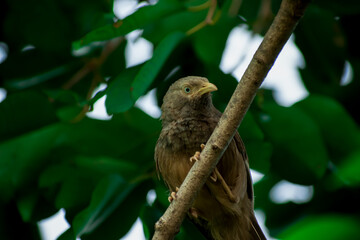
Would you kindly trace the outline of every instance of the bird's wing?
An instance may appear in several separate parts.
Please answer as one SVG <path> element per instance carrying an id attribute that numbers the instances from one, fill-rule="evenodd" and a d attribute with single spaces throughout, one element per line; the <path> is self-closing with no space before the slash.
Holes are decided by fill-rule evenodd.
<path id="1" fill-rule="evenodd" d="M 252 209 L 254 207 L 253 188 L 252 180 L 249 166 L 249 162 L 248 158 L 243 141 L 238 133 L 236 133 L 234 137 L 237 147 L 240 153 L 242 154 L 246 170 L 247 176 L 247 194 L 249 199 L 250 199 L 252 205 Z M 266 240 L 266 238 L 259 225 L 253 212 L 250 216 L 251 225 L 250 234 L 252 235 L 252 239 L 261 240 Z"/>
<path id="2" fill-rule="evenodd" d="M 257 240 L 266 240 L 266 238 L 256 219 L 254 215 L 251 215 L 250 218 L 251 222 L 251 226 L 250 233 L 252 237 L 252 239 Z"/>
<path id="3" fill-rule="evenodd" d="M 248 198 L 248 188 L 251 187 L 251 181 L 249 186 L 248 183 L 248 178 L 249 172 L 247 165 L 247 158 L 245 150 L 242 144 L 240 136 L 236 135 L 230 143 L 227 149 L 224 153 L 222 157 L 217 165 L 218 172 L 220 173 L 222 179 L 219 178 L 215 181 L 210 178 L 206 183 L 210 190 L 214 196 L 221 204 L 230 208 L 233 208 L 234 203 L 238 203 L 241 199 Z M 232 194 L 227 193 L 229 188 Z M 224 187 L 223 181 L 228 186 Z M 215 168 L 215 173 L 217 171 Z"/>
<path id="4" fill-rule="evenodd" d="M 246 172 L 247 178 L 246 176 L 247 182 L 247 194 L 249 199 L 253 202 L 253 188 L 251 175 L 249 165 L 248 155 L 247 155 L 245 147 L 243 142 L 238 132 L 235 133 L 234 139 L 238 150 L 242 156 L 245 166 Z"/>
<path id="5" fill-rule="evenodd" d="M 156 144 L 154 157 L 156 166 L 156 170 L 158 178 L 160 179 L 161 171 L 160 173 L 159 164 L 159 158 L 158 153 L 159 149 L 158 148 L 158 144 Z"/>

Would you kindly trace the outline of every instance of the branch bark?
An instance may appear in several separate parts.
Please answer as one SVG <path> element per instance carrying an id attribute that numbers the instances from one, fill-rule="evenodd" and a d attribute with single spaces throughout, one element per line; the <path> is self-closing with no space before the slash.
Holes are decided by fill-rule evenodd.
<path id="1" fill-rule="evenodd" d="M 177 194 L 177 199 L 172 202 L 164 214 L 155 225 L 155 233 L 152 240 L 164 240 L 172 239 L 179 231 L 182 222 L 185 217 L 188 210 L 192 205 L 196 197 L 198 192 L 204 184 L 220 159 L 234 135 L 255 96 L 257 91 L 274 63 L 281 50 L 291 35 L 300 19 L 301 19 L 310 0 L 283 0 L 279 10 L 273 22 L 240 81 L 229 102 L 216 128 L 207 143 L 204 149 L 201 153 L 201 161 L 198 161 L 194 164 L 180 188 Z"/>

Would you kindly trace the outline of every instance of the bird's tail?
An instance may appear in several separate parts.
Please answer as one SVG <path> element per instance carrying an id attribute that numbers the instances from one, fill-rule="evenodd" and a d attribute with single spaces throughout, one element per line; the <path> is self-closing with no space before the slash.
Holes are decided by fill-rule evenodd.
<path id="1" fill-rule="evenodd" d="M 256 219 L 254 215 L 251 215 L 250 218 L 251 227 L 250 231 L 252 238 L 252 239 L 265 240 L 266 240 L 266 238 Z"/>
<path id="2" fill-rule="evenodd" d="M 215 220 L 210 227 L 213 239 L 218 240 L 267 240 L 261 229 L 255 217 L 253 214 L 250 218 L 246 217 L 230 216 L 225 219 L 219 220 L 220 221 Z"/>

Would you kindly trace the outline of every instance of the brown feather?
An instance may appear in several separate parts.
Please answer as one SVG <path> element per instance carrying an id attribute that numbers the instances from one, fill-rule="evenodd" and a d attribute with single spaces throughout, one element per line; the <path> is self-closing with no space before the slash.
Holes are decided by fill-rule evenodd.
<path id="1" fill-rule="evenodd" d="M 176 187 L 180 187 L 192 165 L 189 160 L 196 151 L 201 151 L 200 145 L 206 143 L 221 117 L 221 113 L 213 106 L 210 92 L 216 89 L 214 85 L 211 86 L 206 78 L 196 77 L 187 77 L 176 81 L 169 89 L 164 98 L 162 108 L 162 130 L 155 149 L 155 158 L 157 170 L 160 174 L 171 191 L 175 191 Z M 216 167 L 235 197 L 235 202 L 231 201 L 220 181 L 214 181 L 209 178 L 204 186 L 200 191 L 192 209 L 196 211 L 198 218 L 189 213 L 190 218 L 197 224 L 209 231 L 214 240 L 266 239 L 259 226 L 254 215 L 253 204 L 253 190 L 249 168 L 248 159 L 244 145 L 237 132 Z M 190 89 L 188 94 L 186 87 Z"/>

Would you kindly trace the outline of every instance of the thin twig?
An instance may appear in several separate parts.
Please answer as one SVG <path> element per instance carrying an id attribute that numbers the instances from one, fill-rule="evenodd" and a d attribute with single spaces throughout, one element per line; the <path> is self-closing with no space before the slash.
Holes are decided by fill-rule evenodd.
<path id="1" fill-rule="evenodd" d="M 207 8 L 209 9 L 206 17 L 204 20 L 192 28 L 187 31 L 186 34 L 188 36 L 196 32 L 209 25 L 213 25 L 220 17 L 221 13 L 220 9 L 215 15 L 215 13 L 217 5 L 217 0 L 208 0 L 207 2 L 199 6 L 189 8 L 190 11 L 198 11 Z"/>

